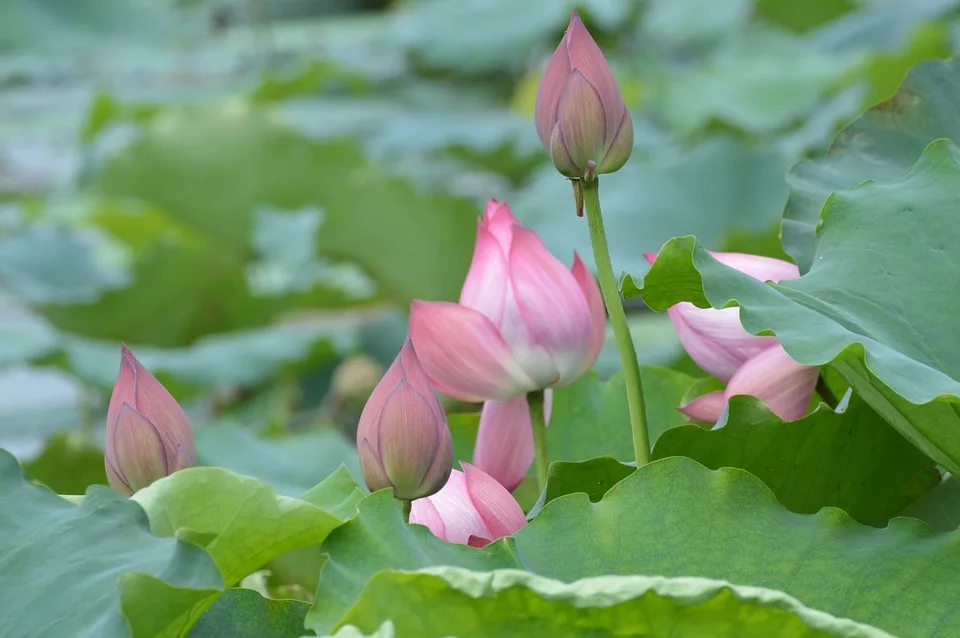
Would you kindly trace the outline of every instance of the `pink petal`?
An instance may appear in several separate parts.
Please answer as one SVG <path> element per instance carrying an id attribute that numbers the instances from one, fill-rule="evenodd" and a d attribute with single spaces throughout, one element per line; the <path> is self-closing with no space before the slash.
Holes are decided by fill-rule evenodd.
<path id="1" fill-rule="evenodd" d="M 506 401 L 485 401 L 481 414 L 479 427 L 473 458 L 473 464 L 494 478 L 509 491 L 514 490 L 524 479 L 534 459 L 534 443 L 528 403 L 525 394 Z"/>
<path id="2" fill-rule="evenodd" d="M 655 261 L 658 255 L 658 253 L 648 252 L 643 253 L 643 254 L 646 260 L 652 265 Z"/>
<path id="3" fill-rule="evenodd" d="M 487 203 L 481 224 L 488 232 L 494 236 L 499 243 L 504 255 L 508 254 L 512 241 L 514 227 L 522 225 L 513 214 L 508 205 L 491 198 Z"/>
<path id="4" fill-rule="evenodd" d="M 106 426 L 107 433 L 106 440 L 106 450 L 109 457 L 114 449 L 114 433 L 121 406 L 125 403 L 132 406 L 136 406 L 136 388 L 137 380 L 136 359 L 124 343 L 121 347 L 121 360 L 118 375 L 113 389 L 108 407 Z"/>
<path id="5" fill-rule="evenodd" d="M 724 394 L 728 398 L 735 395 L 751 395 L 757 397 L 772 411 L 785 421 L 797 420 L 805 415 L 812 396 L 820 370 L 814 366 L 805 366 L 797 362 L 778 344 L 764 351 L 746 362 L 730 381 Z"/>
<path id="6" fill-rule="evenodd" d="M 520 506 L 510 493 L 497 481 L 481 470 L 467 463 L 461 463 L 466 479 L 466 485 L 471 501 L 484 522 L 489 534 L 482 536 L 491 540 L 495 540 L 513 534 L 526 524 L 526 518 Z"/>
<path id="7" fill-rule="evenodd" d="M 135 492 L 166 476 L 172 471 L 167 465 L 167 458 L 163 443 L 155 425 L 128 404 L 123 403 L 119 412 L 114 436 L 115 457 L 111 460 L 119 475 L 123 477 L 124 481 Z"/>
<path id="8" fill-rule="evenodd" d="M 412 501 L 409 522 L 426 525 L 439 538 L 452 543 L 467 544 L 470 535 L 488 538 L 492 535 L 470 497 L 467 486 L 467 479 L 463 472 L 452 470 L 450 477 L 443 488 L 432 496 Z"/>
<path id="9" fill-rule="evenodd" d="M 575 69 L 568 78 L 560 97 L 557 113 L 557 122 L 560 128 L 567 152 L 581 177 L 588 161 L 592 160 L 598 164 L 602 161 L 607 147 L 606 121 L 603 103 L 599 94 L 579 70 Z M 619 114 L 615 125 L 620 123 Z"/>
<path id="10" fill-rule="evenodd" d="M 515 296 L 529 339 L 546 350 L 553 362 L 557 378 L 533 378 L 540 388 L 571 381 L 581 373 L 584 361 L 594 345 L 595 333 L 593 317 L 590 306 L 572 272 L 547 250 L 537 235 L 529 229 L 519 228 L 515 230 L 513 245 L 509 258 L 509 273 Z"/>
<path id="11" fill-rule="evenodd" d="M 567 38 L 566 34 L 551 57 L 541 78 L 535 100 L 535 124 L 541 143 L 549 149 L 551 133 L 556 122 L 557 105 L 561 91 L 568 75 L 572 69 L 567 51 Z"/>
<path id="12" fill-rule="evenodd" d="M 423 369 L 437 390 L 464 401 L 480 401 L 491 398 L 503 400 L 534 390 L 537 386 L 519 365 L 503 338 L 488 317 L 474 310 L 453 303 L 416 301 L 412 302 L 409 332 Z"/>
<path id="13" fill-rule="evenodd" d="M 382 489 L 392 488 L 393 486 L 391 482 L 379 460 L 379 455 L 374 448 L 374 443 L 371 439 L 358 437 L 358 449 L 360 466 L 364 481 L 368 488 L 372 491 L 376 491 Z"/>
<path id="14" fill-rule="evenodd" d="M 591 317 L 591 336 L 587 350 L 580 369 L 580 374 L 591 368 L 595 363 L 604 344 L 606 329 L 606 312 L 600 289 L 596 280 L 575 252 L 573 265 L 571 271 L 587 302 Z"/>
<path id="15" fill-rule="evenodd" d="M 690 303 L 682 302 L 667 310 L 682 346 L 699 367 L 722 381 L 729 381 L 744 362 L 777 343 L 776 337 L 751 335 L 741 326 L 738 308 L 717 309 L 700 309 Z"/>
<path id="16" fill-rule="evenodd" d="M 677 409 L 690 418 L 705 422 L 714 423 L 719 419 L 726 407 L 727 401 L 723 391 L 716 391 L 698 397 L 689 403 Z"/>
<path id="17" fill-rule="evenodd" d="M 489 317 L 495 325 L 499 325 L 503 314 L 504 298 L 506 291 L 505 283 L 507 276 L 507 257 L 498 239 L 494 236 L 483 222 L 479 222 L 476 242 L 472 262 L 462 289 L 459 301 L 461 305 L 475 310 Z"/>
<path id="18" fill-rule="evenodd" d="M 738 253 L 710 252 L 717 261 L 760 280 L 777 282 L 787 279 L 794 279 L 800 277 L 797 265 L 778 259 L 754 255 Z"/>
<path id="19" fill-rule="evenodd" d="M 406 382 L 400 382 L 383 405 L 379 418 L 378 430 L 379 440 L 377 444 L 383 469 L 394 487 L 399 498 L 410 500 L 426 495 L 419 492 L 423 480 L 437 453 L 440 442 L 439 431 L 435 413 L 426 398 Z M 442 481 L 431 489 L 426 493 L 433 493 L 443 485 Z"/>
<path id="20" fill-rule="evenodd" d="M 569 153 L 562 129 L 558 121 L 553 129 L 548 150 L 555 167 L 561 174 L 571 178 L 579 178 L 583 176 L 584 171 L 576 165 Z"/>
<path id="21" fill-rule="evenodd" d="M 598 46 L 575 11 L 573 11 L 566 35 L 567 48 L 572 68 L 580 72 L 596 91 L 603 106 L 605 126 L 603 139 L 611 142 L 620 126 L 625 108 L 619 87 L 606 59 Z M 599 163 L 603 158 L 592 158 Z"/>
<path id="22" fill-rule="evenodd" d="M 597 169 L 598 174 L 615 172 L 623 167 L 632 154 L 634 146 L 634 131 L 632 119 L 628 111 L 624 108 L 621 122 L 612 141 L 610 141 L 605 155 Z"/>
<path id="23" fill-rule="evenodd" d="M 192 429 L 186 415 L 180 405 L 161 383 L 127 350 L 125 354 L 129 356 L 135 371 L 135 379 L 134 402 L 130 405 L 155 426 L 166 450 L 168 459 L 179 458 L 181 466 L 190 467 L 197 465 L 197 457 Z"/>

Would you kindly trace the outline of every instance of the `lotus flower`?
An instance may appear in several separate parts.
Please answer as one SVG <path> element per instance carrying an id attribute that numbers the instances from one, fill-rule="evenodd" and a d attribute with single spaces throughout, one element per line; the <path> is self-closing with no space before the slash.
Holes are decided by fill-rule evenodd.
<path id="1" fill-rule="evenodd" d="M 183 409 L 163 386 L 134 356 L 124 344 L 121 349 L 121 365 L 108 408 L 106 431 L 105 467 L 109 484 L 116 490 L 128 496 L 175 471 L 197 465 L 197 457 L 192 430 Z"/>
<path id="2" fill-rule="evenodd" d="M 490 400 L 485 402 L 482 409 L 473 459 L 474 465 L 494 478 L 511 492 L 522 482 L 535 458 L 535 450 L 529 405 L 525 394 L 505 401 Z M 552 391 L 547 389 L 544 393 L 544 416 L 548 423 L 552 405 Z"/>
<path id="3" fill-rule="evenodd" d="M 604 306 L 597 283 L 576 254 L 569 270 L 545 248 L 536 233 L 520 224 L 507 205 L 491 199 L 478 226 L 478 236 L 472 262 L 458 303 L 414 301 L 411 308 L 410 333 L 425 371 L 437 390 L 464 401 L 505 400 L 535 390 L 568 384 L 589 369 L 597 359 L 603 343 L 605 327 Z"/>
<path id="4" fill-rule="evenodd" d="M 604 56 L 574 10 L 564 37 L 549 61 L 538 89 L 535 104 L 535 123 L 540 140 L 550 155 L 558 171 L 570 178 L 584 178 L 589 160 L 595 162 L 597 174 L 614 172 L 623 166 L 631 155 L 633 146 L 633 124 L 614 76 Z"/>
<path id="5" fill-rule="evenodd" d="M 757 397 L 783 420 L 795 420 L 803 417 L 812 396 L 819 372 L 818 368 L 801 365 L 791 358 L 780 345 L 776 337 L 751 335 L 741 326 L 739 308 L 701 309 L 684 301 L 667 310 L 683 347 L 698 366 L 718 379 L 727 383 L 727 389 L 706 394 L 679 408 L 686 415 L 701 421 L 716 422 L 722 414 L 730 397 L 734 395 L 751 395 Z M 713 257 L 722 263 L 760 280 L 777 282 L 800 277 L 796 265 L 777 259 L 737 253 L 710 253 Z M 646 258 L 653 264 L 657 255 L 645 254 Z"/>
<path id="6" fill-rule="evenodd" d="M 357 431 L 357 444 L 363 478 L 371 491 L 392 487 L 396 498 L 409 501 L 436 493 L 446 483 L 452 468 L 453 456 L 452 439 L 443 410 L 421 367 L 412 343 L 408 338 L 397 357 L 370 396 L 361 414 Z"/>
<path id="7" fill-rule="evenodd" d="M 519 504 L 501 484 L 481 470 L 467 463 L 461 463 L 464 472 L 453 470 L 445 486 L 434 495 L 413 501 L 408 522 L 426 526 L 436 536 L 448 542 L 482 547 L 499 538 L 513 534 L 526 524 L 525 516 Z"/>

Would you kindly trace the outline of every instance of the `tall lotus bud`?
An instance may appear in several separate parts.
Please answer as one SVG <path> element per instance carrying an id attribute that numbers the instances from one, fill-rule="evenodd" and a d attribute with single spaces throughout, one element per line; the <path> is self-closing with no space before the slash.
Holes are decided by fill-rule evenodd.
<path id="1" fill-rule="evenodd" d="M 408 522 L 427 526 L 435 536 L 449 542 L 481 547 L 497 539 L 514 534 L 527 523 L 522 509 L 510 493 L 493 478 L 481 470 L 467 463 L 461 463 L 464 472 L 453 470 L 445 486 L 437 493 L 429 497 L 413 501 Z"/>
<path id="2" fill-rule="evenodd" d="M 534 232 L 520 224 L 507 205 L 491 200 L 479 225 L 473 260 L 458 303 L 414 301 L 411 308 L 410 333 L 425 371 L 438 391 L 465 401 L 506 400 L 529 392 L 572 382 L 594 364 L 603 345 L 606 319 L 601 293 L 595 279 L 576 254 L 570 269 L 553 256 Z"/>
<path id="3" fill-rule="evenodd" d="M 397 357 L 370 396 L 361 414 L 357 431 L 357 442 L 362 473 L 370 490 L 392 488 L 397 499 L 409 501 L 434 494 L 443 487 L 451 472 L 453 459 L 452 437 L 448 427 L 445 414 L 419 362 L 412 343 L 408 338 Z"/>
<path id="4" fill-rule="evenodd" d="M 594 161 L 597 175 L 617 171 L 626 163 L 633 150 L 633 124 L 613 74 L 604 56 L 574 10 L 564 36 L 547 66 L 538 89 L 535 105 L 535 123 L 540 140 L 549 153 L 558 171 L 570 178 L 583 178 L 589 162 Z"/>
<path id="5" fill-rule="evenodd" d="M 163 386 L 133 355 L 124 344 L 121 353 L 121 365 L 108 408 L 105 465 L 109 483 L 117 491 L 129 495 L 178 470 L 197 465 L 197 458 L 192 430 L 183 409 Z"/>

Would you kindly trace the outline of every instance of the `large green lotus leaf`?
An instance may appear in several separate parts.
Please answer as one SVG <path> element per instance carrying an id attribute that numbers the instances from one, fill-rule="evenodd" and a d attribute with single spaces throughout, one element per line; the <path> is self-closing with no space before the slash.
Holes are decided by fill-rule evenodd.
<path id="1" fill-rule="evenodd" d="M 342 524 L 342 520 L 318 507 L 305 501 L 278 495 L 271 486 L 255 478 L 240 476 L 220 468 L 198 467 L 179 471 L 154 483 L 135 494 L 133 498 L 147 512 L 154 535 L 185 537 L 203 546 L 216 562 L 228 586 L 236 584 L 240 579 L 258 569 L 271 559 L 292 550 L 320 544 L 332 530 Z"/>
<path id="2" fill-rule="evenodd" d="M 960 527 L 960 483 L 955 476 L 948 476 L 937 486 L 923 495 L 918 501 L 901 510 L 900 515 L 921 519 L 937 531 L 951 531 Z"/>
<path id="3" fill-rule="evenodd" d="M 190 631 L 189 638 L 299 638 L 304 632 L 303 620 L 310 605 L 304 602 L 293 600 L 277 600 L 264 598 L 257 591 L 243 588 L 230 588 L 204 613 Z"/>
<path id="4" fill-rule="evenodd" d="M 528 513 L 528 518 L 534 517 L 546 503 L 565 495 L 581 492 L 587 494 L 592 502 L 598 502 L 607 491 L 636 470 L 636 464 L 630 465 L 618 461 L 612 457 L 606 456 L 575 463 L 562 461 L 552 462 L 549 467 L 547 484 L 533 507 Z"/>
<path id="5" fill-rule="evenodd" d="M 54 626 L 77 638 L 110 638 L 129 635 L 125 617 L 142 619 L 141 632 L 134 627 L 134 637 L 179 637 L 217 596 L 224 585 L 213 560 L 201 549 L 172 538 L 158 538 L 152 535 L 142 508 L 106 487 L 92 486 L 79 506 L 65 500 L 45 488 L 29 484 L 22 475 L 14 457 L 0 449 L 0 588 L 0 634 L 19 637 L 48 636 Z"/>
<path id="6" fill-rule="evenodd" d="M 566 583 L 518 570 L 474 572 L 455 567 L 438 567 L 415 572 L 384 571 L 376 575 L 365 588 L 361 598 L 342 620 L 362 630 L 373 630 L 389 619 L 401 635 L 467 638 L 525 636 L 542 632 L 550 636 L 616 635 L 635 636 L 709 636 L 719 638 L 892 638 L 889 633 L 806 607 L 796 599 L 777 591 L 700 578 L 684 577 L 674 578 L 616 575 L 600 576 Z"/>
<path id="7" fill-rule="evenodd" d="M 819 242 L 817 234 L 822 209 L 831 192 L 853 188 L 867 180 L 889 180 L 900 176 L 915 162 L 930 142 L 940 138 L 957 139 L 960 134 L 960 114 L 954 106 L 960 98 L 960 64 L 955 60 L 934 60 L 920 64 L 910 71 L 897 93 L 888 100 L 875 106 L 839 133 L 824 156 L 795 165 L 786 176 L 791 191 L 784 214 L 782 233 L 784 247 L 804 273 L 813 265 Z"/>
<path id="8" fill-rule="evenodd" d="M 622 281 L 625 296 L 641 294 L 650 306 L 660 311 L 680 301 L 691 301 L 700 306 L 720 308 L 736 303 L 741 306 L 741 321 L 751 333 L 774 332 L 793 359 L 808 365 L 832 364 L 859 396 L 921 450 L 952 472 L 960 471 L 960 333 L 955 328 L 960 308 L 960 297 L 945 293 L 953 289 L 960 264 L 952 248 L 960 239 L 953 212 L 960 201 L 960 152 L 947 140 L 932 143 L 906 175 L 887 184 L 873 183 L 833 194 L 825 204 L 813 266 L 803 277 L 771 286 L 718 263 L 691 237 L 668 241 L 639 289 L 629 276 Z"/>
<path id="9" fill-rule="evenodd" d="M 248 428 L 227 424 L 198 428 L 194 431 L 200 464 L 225 468 L 235 473 L 255 477 L 267 482 L 279 493 L 287 496 L 300 497 L 343 464 L 357 476 L 361 475 L 356 448 L 337 430 L 328 428 L 270 438 L 259 437 Z"/>
<path id="10" fill-rule="evenodd" d="M 910 444 L 857 396 L 853 396 L 845 412 L 838 414 L 824 406 L 799 421 L 783 422 L 754 397 L 736 396 L 731 399 L 727 422 L 720 429 L 708 430 L 692 425 L 670 429 L 659 438 L 654 449 L 654 458 L 688 456 L 711 468 L 734 467 L 745 469 L 765 482 L 785 507 L 797 513 L 812 513 L 826 506 L 838 507 L 863 524 L 883 524 L 940 482 L 940 476 L 933 461 Z"/>
<path id="11" fill-rule="evenodd" d="M 600 192 L 609 247 L 615 269 L 634 272 L 646 269 L 645 251 L 654 251 L 671 237 L 693 233 L 713 249 L 727 249 L 726 243 L 734 233 L 761 234 L 777 224 L 788 192 L 782 176 L 789 164 L 779 155 L 771 151 L 755 151 L 730 136 L 713 136 L 689 149 L 677 149 L 665 144 L 645 158 L 639 151 L 623 169 L 600 180 Z M 575 250 L 591 266 L 594 260 L 586 220 L 575 215 L 573 198 L 569 187 L 552 166 L 541 172 L 509 203 L 521 221 L 535 229 L 553 253 L 569 263 Z"/>
<path id="12" fill-rule="evenodd" d="M 133 285 L 104 293 L 94 304 L 44 305 L 44 314 L 57 326 L 90 336 L 169 346 L 186 345 L 202 334 L 244 329 L 265 323 L 280 313 L 302 307 L 340 308 L 365 303 L 384 295 L 404 307 L 412 298 L 455 299 L 467 269 L 474 239 L 476 210 L 465 200 L 426 193 L 370 164 L 354 142 L 338 140 L 313 141 L 294 132 L 269 109 L 234 103 L 167 111 L 144 125 L 140 137 L 109 160 L 91 187 L 106 202 L 126 202 L 93 212 L 88 221 L 128 248 L 132 247 Z M 291 249 L 280 254 L 274 248 L 281 244 Z"/>
<path id="13" fill-rule="evenodd" d="M 760 480 L 740 469 L 726 468 L 712 471 L 688 458 L 672 457 L 647 464 L 609 490 L 599 503 L 591 503 L 586 494 L 575 494 L 552 501 L 517 535 L 478 549 L 444 543 L 419 526 L 408 526 L 387 491 L 377 492 L 360 503 L 358 516 L 331 534 L 323 548 L 329 555 L 306 625 L 322 635 L 336 625 L 361 597 L 363 589 L 376 573 L 386 569 L 410 570 L 447 565 L 478 571 L 517 568 L 564 582 L 605 575 L 695 576 L 781 591 L 814 609 L 869 624 L 896 635 L 937 638 L 960 635 L 960 612 L 954 604 L 960 590 L 960 533 L 937 533 L 917 520 L 897 518 L 882 530 L 861 525 L 839 510 L 828 508 L 809 516 L 786 511 Z"/>

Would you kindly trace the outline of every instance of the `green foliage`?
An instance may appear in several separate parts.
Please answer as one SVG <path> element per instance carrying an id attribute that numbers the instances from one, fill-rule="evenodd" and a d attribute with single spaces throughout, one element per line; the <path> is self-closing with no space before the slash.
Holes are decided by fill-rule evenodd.
<path id="1" fill-rule="evenodd" d="M 804 607 L 799 601 L 775 591 L 698 578 L 669 578 L 637 576 L 598 576 L 568 584 L 517 570 L 500 570 L 481 574 L 454 567 L 441 567 L 414 572 L 382 571 L 370 581 L 359 601 L 342 621 L 371 631 L 383 621 L 390 620 L 400 632 L 413 632 L 423 636 L 441 636 L 454 629 L 461 638 L 491 636 L 527 636 L 531 626 L 555 636 L 572 636 L 592 632 L 614 632 L 629 635 L 699 635 L 767 638 L 771 636 L 870 638 L 889 637 L 888 633 Z M 424 617 L 417 607 L 424 604 L 444 609 L 444 613 Z"/>
<path id="2" fill-rule="evenodd" d="M 69 626 L 72 635 L 84 638 L 125 635 L 126 621 L 134 622 L 134 636 L 180 636 L 223 589 L 222 580 L 213 561 L 202 550 L 175 539 L 152 536 L 141 508 L 104 486 L 91 486 L 81 506 L 73 505 L 45 488 L 26 483 L 13 456 L 0 450 L 0 562 L 4 567 L 0 590 L 4 612 L 0 618 L 2 632 L 17 636 L 44 635 L 51 626 Z"/>
<path id="3" fill-rule="evenodd" d="M 811 516 L 786 512 L 760 480 L 739 469 L 709 470 L 686 458 L 668 458 L 649 464 L 616 485 L 598 504 L 582 493 L 554 500 L 512 539 L 505 539 L 480 550 L 447 544 L 417 526 L 405 526 L 399 509 L 385 493 L 375 493 L 360 503 L 358 516 L 331 534 L 323 547 L 330 555 L 323 569 L 315 603 L 305 623 L 320 634 L 336 626 L 363 596 L 366 585 L 382 570 L 412 570 L 445 565 L 483 572 L 518 568 L 565 583 L 602 575 L 655 574 L 669 578 L 691 576 L 742 583 L 782 592 L 817 610 L 865 623 L 896 635 L 939 636 L 958 621 L 950 592 L 960 586 L 955 577 L 958 538 L 955 533 L 935 534 L 920 522 L 896 518 L 883 530 L 860 526 L 839 510 L 825 509 Z M 906 578 L 912 583 L 910 596 L 903 596 L 902 584 Z"/>
<path id="4" fill-rule="evenodd" d="M 838 414 L 823 406 L 805 418 L 791 422 L 783 422 L 752 397 L 733 397 L 727 422 L 722 428 L 708 431 L 692 425 L 671 429 L 658 439 L 654 451 L 654 459 L 677 455 L 690 457 L 711 468 L 736 467 L 745 469 L 766 483 L 785 507 L 799 513 L 813 513 L 826 506 L 840 508 L 862 523 L 882 525 L 939 483 L 939 474 L 933 461 L 911 445 L 858 398 L 854 397 L 844 413 Z"/>
<path id="5" fill-rule="evenodd" d="M 298 638 L 304 633 L 303 620 L 309 606 L 305 602 L 290 600 L 274 600 L 265 598 L 255 591 L 242 588 L 230 588 L 205 612 L 189 634 L 189 638 Z"/>

